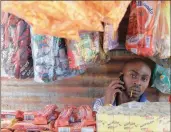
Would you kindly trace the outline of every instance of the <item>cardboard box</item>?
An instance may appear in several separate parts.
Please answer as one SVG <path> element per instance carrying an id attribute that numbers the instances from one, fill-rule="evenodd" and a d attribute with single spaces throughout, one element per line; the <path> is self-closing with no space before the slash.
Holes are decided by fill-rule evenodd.
<path id="1" fill-rule="evenodd" d="M 100 132 L 170 132 L 170 127 L 171 122 L 170 115 L 170 103 L 166 102 L 148 102 L 144 103 L 136 102 L 131 102 L 129 103 L 123 104 L 119 106 L 105 106 L 101 108 L 98 112 L 96 116 L 97 120 L 96 119 L 97 127 L 97 131 Z"/>
<path id="2" fill-rule="evenodd" d="M 72 127 L 59 127 L 58 130 L 58 132 L 95 132 L 95 127 L 84 127 L 80 128 Z"/>

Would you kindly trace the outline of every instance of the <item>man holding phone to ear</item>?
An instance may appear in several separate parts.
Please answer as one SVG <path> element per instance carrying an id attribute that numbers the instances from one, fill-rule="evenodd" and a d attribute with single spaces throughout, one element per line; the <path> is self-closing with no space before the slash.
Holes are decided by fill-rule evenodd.
<path id="1" fill-rule="evenodd" d="M 146 98 L 144 93 L 147 88 L 149 87 L 151 76 L 152 71 L 150 65 L 142 59 L 136 58 L 137 59 L 133 59 L 125 63 L 121 74 L 119 78 L 114 79 L 112 82 L 106 89 L 104 97 L 97 99 L 96 100 L 93 105 L 93 110 L 97 112 L 100 107 L 103 106 L 108 105 L 115 106 L 132 101 L 143 102 L 149 101 Z"/>

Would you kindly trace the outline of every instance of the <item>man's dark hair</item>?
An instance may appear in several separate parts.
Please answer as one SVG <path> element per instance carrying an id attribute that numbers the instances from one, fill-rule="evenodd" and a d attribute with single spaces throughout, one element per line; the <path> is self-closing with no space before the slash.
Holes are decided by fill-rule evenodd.
<path id="1" fill-rule="evenodd" d="M 153 70 L 155 66 L 155 63 L 149 59 L 147 58 L 133 58 L 133 59 L 126 61 L 124 65 L 130 64 L 134 63 L 141 62 L 148 66 L 151 70 L 151 76 L 149 84 L 150 87 L 152 84 L 152 82 Z"/>

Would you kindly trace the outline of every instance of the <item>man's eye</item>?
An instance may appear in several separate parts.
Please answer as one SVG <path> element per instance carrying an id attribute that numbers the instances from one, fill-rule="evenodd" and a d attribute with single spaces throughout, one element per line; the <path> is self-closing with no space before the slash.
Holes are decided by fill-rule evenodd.
<path id="1" fill-rule="evenodd" d="M 137 76 L 133 74 L 132 75 L 131 73 L 131 76 L 134 80 Z"/>
<path id="2" fill-rule="evenodd" d="M 142 81 L 146 82 L 148 79 L 146 78 L 142 78 Z"/>

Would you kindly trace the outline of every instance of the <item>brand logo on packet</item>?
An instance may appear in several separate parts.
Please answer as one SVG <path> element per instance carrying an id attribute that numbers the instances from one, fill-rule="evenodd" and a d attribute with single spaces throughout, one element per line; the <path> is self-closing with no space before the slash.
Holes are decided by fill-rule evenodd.
<path id="1" fill-rule="evenodd" d="M 138 44 L 144 36 L 143 34 L 137 34 L 139 35 L 131 36 L 127 36 L 127 40 L 126 41 L 131 45 L 138 45 Z"/>
<path id="2" fill-rule="evenodd" d="M 147 10 L 152 14 L 153 14 L 153 8 L 151 7 L 147 4 L 145 3 L 147 2 L 140 1 L 136 1 L 136 5 L 138 6 L 142 6 L 146 7 Z"/>

